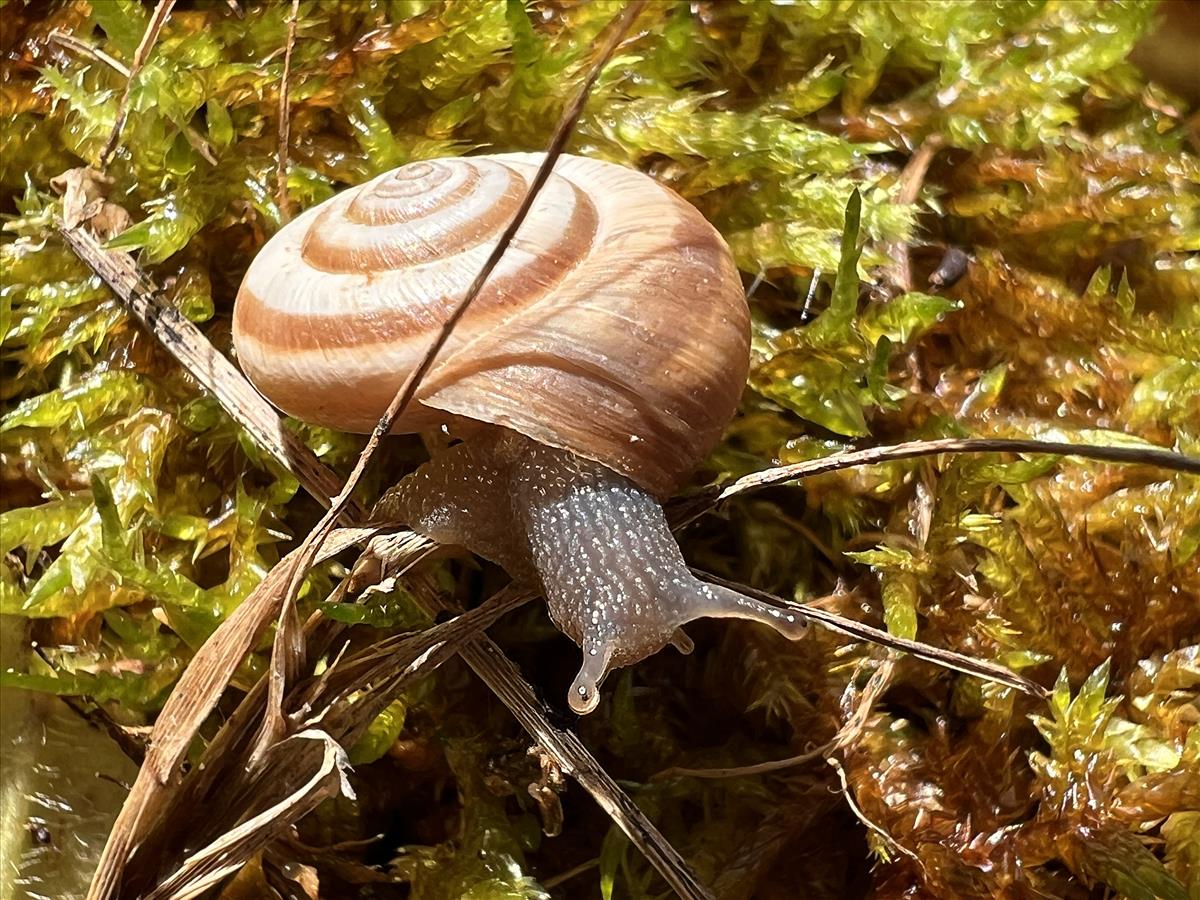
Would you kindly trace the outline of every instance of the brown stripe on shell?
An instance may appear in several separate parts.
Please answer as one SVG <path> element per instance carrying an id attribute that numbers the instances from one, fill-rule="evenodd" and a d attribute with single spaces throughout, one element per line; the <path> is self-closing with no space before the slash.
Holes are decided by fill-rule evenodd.
<path id="1" fill-rule="evenodd" d="M 464 181 L 452 190 L 444 193 L 433 193 L 454 177 L 455 169 L 445 164 L 415 163 L 395 171 L 392 175 L 365 187 L 371 189 L 360 190 L 344 211 L 347 219 L 361 225 L 391 225 L 418 219 L 428 214 L 440 204 L 455 202 L 468 196 L 481 179 L 476 167 L 462 167 L 465 172 Z M 417 172 L 406 175 L 407 170 L 420 167 Z M 399 201 L 409 200 L 408 205 Z"/>
<path id="2" fill-rule="evenodd" d="M 278 348 L 321 347 L 329 349 L 360 348 L 369 351 L 372 346 L 408 341 L 420 341 L 434 330 L 428 324 L 442 321 L 461 297 L 457 292 L 433 297 L 406 306 L 330 315 L 296 314 L 265 304 L 243 284 L 237 301 L 240 309 L 255 309 L 253 314 L 240 317 L 244 334 L 263 345 Z M 530 248 L 533 261 L 510 273 L 495 272 L 473 303 L 469 319 L 481 328 L 492 328 L 529 303 L 531 290 L 543 295 L 555 289 L 592 250 L 592 243 L 599 226 L 597 212 L 590 199 L 574 184 L 569 185 L 576 201 L 571 220 L 555 243 L 545 248 Z M 474 273 L 463 273 L 463 291 Z M 512 246 L 523 247 L 519 235 Z M 478 329 L 473 325 L 459 331 Z"/>
<path id="3" fill-rule="evenodd" d="M 749 362 L 749 316 L 735 265 L 719 233 L 685 202 L 646 179 L 643 190 L 632 184 L 609 199 L 609 208 L 626 214 L 605 222 L 599 255 L 590 258 L 560 295 L 508 322 L 502 330 L 484 332 L 430 373 L 419 395 L 422 402 L 459 416 L 495 422 L 540 441 L 592 459 L 621 472 L 657 496 L 667 496 L 719 438 L 740 398 Z M 667 202 L 662 211 L 654 194 L 660 191 Z M 545 353 L 551 352 L 554 363 L 547 366 Z"/>
<path id="4" fill-rule="evenodd" d="M 483 215 L 473 217 L 453 230 L 413 227 L 419 219 L 430 223 L 433 217 L 451 203 L 465 201 L 478 186 L 480 176 L 472 170 L 465 192 L 454 191 L 427 204 L 414 203 L 412 197 L 404 198 L 407 202 L 396 206 L 410 209 L 408 216 L 399 210 L 394 214 L 395 224 L 359 224 L 346 217 L 347 208 L 355 203 L 362 192 L 342 203 L 333 203 L 314 220 L 302 243 L 303 260 L 314 268 L 329 273 L 363 274 L 394 270 L 435 260 L 463 252 L 498 234 L 511 218 L 524 195 L 526 183 L 515 173 L 506 167 L 507 184 L 499 201 L 489 206 Z"/>

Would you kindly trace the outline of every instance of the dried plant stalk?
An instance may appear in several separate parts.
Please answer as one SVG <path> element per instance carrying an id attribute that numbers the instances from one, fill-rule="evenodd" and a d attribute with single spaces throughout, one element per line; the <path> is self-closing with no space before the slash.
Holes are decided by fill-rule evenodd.
<path id="1" fill-rule="evenodd" d="M 144 65 L 174 5 L 175 0 L 159 0 L 152 14 L 142 38 L 135 52 L 134 58 L 130 67 L 128 79 L 123 90 L 113 128 L 100 156 L 100 167 L 104 168 L 109 162 L 119 143 L 120 136 L 127 118 L 132 87 L 139 72 Z"/>
<path id="2" fill-rule="evenodd" d="M 298 773 L 312 772 L 302 784 L 188 858 L 181 867 L 146 896 L 146 900 L 185 900 L 199 895 L 239 869 L 248 858 L 325 800 L 340 795 L 354 799 L 354 794 L 347 779 L 349 764 L 344 749 L 322 731 L 301 731 L 276 747 L 277 762 L 260 772 L 249 787 L 249 796 L 270 798 L 279 793 L 279 784 L 292 784 Z M 289 745 L 300 745 L 308 752 L 288 753 Z M 311 758 L 316 754 L 316 765 Z"/>
<path id="3" fill-rule="evenodd" d="M 278 142 L 276 177 L 277 202 L 282 222 L 288 222 L 292 216 L 291 204 L 287 186 L 289 148 L 290 150 L 290 80 L 292 57 L 296 39 L 297 22 L 299 15 L 299 0 L 293 0 L 288 19 L 283 68 L 279 90 L 279 109 Z"/>
<path id="4" fill-rule="evenodd" d="M 714 897 L 698 878 L 692 869 L 655 826 L 610 776 L 575 734 L 552 725 L 542 711 L 532 688 L 520 675 L 515 666 L 489 637 L 481 636 L 463 645 L 459 654 L 492 690 L 543 749 L 552 756 L 564 774 L 573 778 L 583 787 L 654 866 L 678 896 L 692 900 Z"/>
<path id="5" fill-rule="evenodd" d="M 271 746 L 258 759 L 249 755 L 268 699 L 265 678 L 246 695 L 172 797 L 150 841 L 137 849 L 126 886 L 143 893 L 142 884 L 171 884 L 181 897 L 210 884 L 210 869 L 195 866 L 197 854 L 187 850 L 198 841 L 207 841 L 214 856 L 221 857 L 224 875 L 248 860 L 249 856 L 281 836 L 280 816 L 290 824 L 300 817 L 286 814 L 292 805 L 308 802 L 304 782 L 313 766 L 310 747 L 289 737 Z M 502 591 L 477 608 L 424 631 L 386 638 L 349 656 L 337 656 L 325 673 L 296 685 L 284 700 L 285 711 L 297 730 L 340 747 L 352 747 L 378 714 L 415 680 L 429 674 L 455 654 L 460 644 L 483 630 L 501 616 L 532 599 L 531 594 L 510 588 Z M 305 633 L 309 645 L 324 649 L 340 627 L 315 615 Z M 264 784 L 275 794 L 289 794 L 289 805 L 275 809 L 275 820 L 257 815 Z M 428 543 L 418 540 L 409 544 L 406 554 L 417 553 Z M 196 824 L 194 809 L 205 808 L 205 822 Z M 229 842 L 236 832 L 240 840 Z"/>
<path id="6" fill-rule="evenodd" d="M 691 522 L 723 501 L 743 493 L 840 470 L 892 461 L 953 453 L 980 453 L 997 452 L 1070 456 L 1116 463 L 1154 465 L 1169 470 L 1200 474 L 1200 458 L 1161 448 L 1090 445 L 1032 439 L 984 438 L 952 438 L 906 442 L 899 444 L 838 453 L 829 456 L 751 473 L 725 485 L 716 485 L 672 503 L 668 511 L 673 527 L 677 529 Z"/>
<path id="7" fill-rule="evenodd" d="M 300 483 L 315 499 L 327 506 L 342 484 L 338 476 L 328 468 L 293 434 L 285 429 L 278 413 L 250 384 L 227 358 L 215 349 L 200 330 L 162 297 L 161 291 L 138 266 L 128 253 L 103 249 L 95 237 L 82 228 L 59 227 L 65 242 L 94 273 L 100 277 L 143 325 L 201 386 L 215 397 L 235 421 L 246 430 L 254 442 L 297 478 Z M 346 523 L 364 518 L 365 510 L 350 502 L 340 520 Z"/>

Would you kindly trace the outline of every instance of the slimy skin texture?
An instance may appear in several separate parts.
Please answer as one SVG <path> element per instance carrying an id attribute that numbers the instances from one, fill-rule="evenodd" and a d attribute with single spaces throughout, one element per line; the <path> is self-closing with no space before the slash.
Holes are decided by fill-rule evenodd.
<path id="1" fill-rule="evenodd" d="M 581 715 L 596 709 L 600 685 L 609 670 L 638 662 L 672 643 L 686 652 L 691 646 L 680 627 L 702 617 L 744 618 L 767 624 L 793 640 L 805 630 L 798 616 L 728 589 L 700 581 L 689 571 L 658 502 L 630 480 L 595 462 L 497 428 L 441 452 L 386 495 L 376 510 L 376 516 L 405 522 L 415 530 L 441 542 L 459 544 L 502 566 L 516 580 L 542 589 L 554 624 L 580 646 L 584 659 L 567 697 L 572 710 Z"/>

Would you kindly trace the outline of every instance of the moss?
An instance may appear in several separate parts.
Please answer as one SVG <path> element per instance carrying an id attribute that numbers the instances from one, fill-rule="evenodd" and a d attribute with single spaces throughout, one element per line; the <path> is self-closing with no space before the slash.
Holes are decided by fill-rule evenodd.
<path id="1" fill-rule="evenodd" d="M 646 169 L 694 203 L 724 232 L 753 291 L 753 365 L 741 412 L 697 480 L 829 454 L 850 445 L 963 434 L 1200 448 L 1200 176 L 1193 109 L 1125 61 L 1152 19 L 1153 3 L 1073 0 L 720 3 L 653 2 L 597 86 L 569 148 Z M 650 778 L 671 765 L 737 765 L 796 755 L 834 735 L 877 662 L 871 649 L 820 635 L 792 645 L 750 627 L 699 625 L 692 658 L 663 654 L 621 676 L 611 699 L 578 729 L 707 880 L 734 896 L 787 896 L 803 883 L 813 897 L 902 896 L 916 882 L 931 896 L 1184 896 L 1200 883 L 1197 822 L 1200 482 L 1147 467 L 991 456 L 891 462 L 738 499 L 686 533 L 688 556 L 710 570 L 803 600 L 849 586 L 829 602 L 838 612 L 1013 667 L 1057 689 L 1049 706 L 905 659 L 841 756 L 856 807 L 908 852 L 896 852 L 853 818 L 821 764 L 736 779 Z M 316 508 L 132 321 L 55 234 L 55 175 L 100 161 L 125 81 L 104 59 L 49 39 L 55 28 L 128 67 L 150 14 L 135 1 L 12 3 L 0 15 L 0 172 L 5 218 L 0 257 L 4 419 L 0 420 L 0 612 L 30 619 L 41 653 L 0 684 L 81 697 L 128 724 L 148 723 L 194 649 L 316 517 Z M 493 0 L 303 3 L 292 64 L 289 197 L 300 208 L 405 161 L 477 150 L 541 149 L 587 64 L 598 34 L 622 4 Z M 133 216 L 110 243 L 134 251 L 179 308 L 226 351 L 232 299 L 248 261 L 282 222 L 275 192 L 279 84 L 289 3 L 178 3 L 136 82 L 106 196 Z M 537 839 L 522 733 L 480 685 L 451 663 L 429 689 L 386 712 L 357 750 L 360 805 L 325 808 L 310 826 L 333 842 L 388 833 L 380 849 L 347 848 L 346 857 L 387 864 L 422 896 L 542 896 L 539 883 L 594 859 L 599 869 L 561 883 L 562 895 L 650 896 L 665 887 L 599 812 L 568 791 L 562 836 Z M 532 677 L 556 697 L 572 653 L 537 610 L 525 610 L 493 631 Z M 401 591 L 336 617 L 360 630 L 416 624 Z M 292 424 L 325 461 L 346 472 L 359 439 Z M 440 574 L 448 588 L 476 597 L 492 575 L 453 564 Z M 398 440 L 370 489 L 376 492 L 418 456 Z M 919 184 L 902 167 L 929 138 L 942 144 Z M 306 603 L 324 597 L 336 564 L 310 576 Z M 356 895 L 332 865 L 321 879 L 328 896 Z"/>

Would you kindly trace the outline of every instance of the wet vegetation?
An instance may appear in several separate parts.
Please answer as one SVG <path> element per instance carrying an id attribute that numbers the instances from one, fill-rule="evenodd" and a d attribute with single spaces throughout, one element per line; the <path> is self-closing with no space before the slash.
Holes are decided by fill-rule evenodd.
<path id="1" fill-rule="evenodd" d="M 999 436 L 1200 451 L 1200 152 L 1196 108 L 1127 59 L 1154 24 L 1154 3 L 1052 0 L 745 3 L 652 2 L 596 86 L 568 149 L 645 169 L 694 203 L 727 236 L 752 295 L 754 360 L 741 411 L 696 485 L 856 447 L 933 437 Z M 739 497 L 682 534 L 691 561 L 717 574 L 1017 670 L 1054 690 L 1049 703 L 821 631 L 794 645 L 750 624 L 702 623 L 690 658 L 667 652 L 611 679 L 600 711 L 576 724 L 581 737 L 721 897 L 1200 897 L 1200 477 L 1144 466 L 992 453 L 888 462 Z M 228 352 L 231 303 L 249 260 L 289 214 L 411 159 L 543 148 L 620 2 L 372 0 L 300 3 L 291 66 L 287 195 L 278 192 L 279 94 L 291 3 L 178 2 L 132 85 L 119 146 L 102 160 L 152 7 L 129 0 L 9 1 L 0 7 L 0 179 L 3 188 L 0 584 L 6 717 L 25 715 L 21 691 L 60 695 L 136 737 L 153 718 L 193 653 L 319 514 L 318 507 L 141 328 L 56 233 L 55 219 L 75 217 L 136 258 L 217 347 Z M 387 710 L 351 752 L 357 801 L 331 800 L 302 822 L 296 853 L 324 897 L 659 897 L 667 886 L 580 789 L 529 792 L 545 776 L 524 732 L 463 664 L 452 660 Z M 552 704 L 569 681 L 576 651 L 532 604 L 490 630 Z M 400 588 L 371 608 L 325 609 L 365 632 L 427 625 Z M 501 583 L 498 573 L 457 560 L 437 563 L 437 583 L 469 605 Z M 417 439 L 395 438 L 359 493 L 366 504 L 423 457 Z M 291 423 L 324 462 L 345 474 L 363 439 Z M 342 572 L 335 561 L 309 575 L 300 606 L 312 611 Z M 263 896 L 266 863 L 254 863 L 226 890 L 229 897 Z M 802 755 L 793 766 L 712 776 L 664 770 L 745 766 Z M 861 191 L 860 241 L 842 242 L 848 198 Z M 243 689 L 264 669 L 269 636 L 238 674 Z"/>

